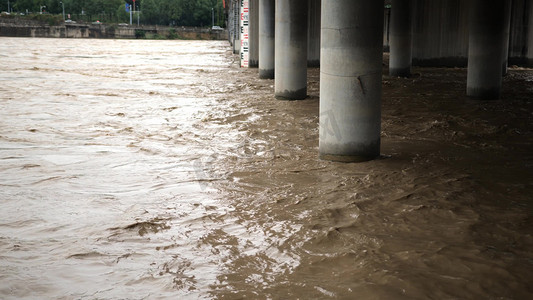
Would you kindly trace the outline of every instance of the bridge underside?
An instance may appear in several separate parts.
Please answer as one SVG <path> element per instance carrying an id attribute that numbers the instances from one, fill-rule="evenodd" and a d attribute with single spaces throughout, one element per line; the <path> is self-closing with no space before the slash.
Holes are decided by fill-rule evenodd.
<path id="1" fill-rule="evenodd" d="M 492 1 L 474 0 L 402 0 L 380 1 L 352 0 L 242 0 L 230 2 L 230 15 L 235 15 L 235 10 L 242 11 L 240 28 L 232 28 L 242 33 L 233 35 L 229 38 L 234 44 L 241 43 L 241 53 L 241 59 L 248 59 L 246 66 L 259 67 L 260 78 L 275 78 L 275 98 L 286 100 L 299 100 L 307 97 L 307 68 L 320 66 L 320 158 L 346 162 L 368 160 L 378 157 L 380 152 L 382 79 L 382 49 L 390 50 L 390 60 L 389 71 L 391 76 L 410 77 L 412 65 L 431 67 L 468 67 L 466 95 L 472 99 L 485 100 L 499 100 L 502 86 L 502 76 L 506 74 L 508 63 L 529 67 L 533 67 L 533 0 L 496 0 Z"/>

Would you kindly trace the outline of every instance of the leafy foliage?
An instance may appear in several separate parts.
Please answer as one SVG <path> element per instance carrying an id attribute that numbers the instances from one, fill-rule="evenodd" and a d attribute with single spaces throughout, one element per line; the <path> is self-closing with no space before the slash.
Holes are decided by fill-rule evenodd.
<path id="1" fill-rule="evenodd" d="M 46 23 L 51 26 L 58 25 L 62 23 L 63 21 L 62 17 L 58 15 L 38 14 L 30 15 L 31 19 L 38 21 L 42 23 Z"/>
<path id="2" fill-rule="evenodd" d="M 142 39 L 146 37 L 146 32 L 143 30 L 138 29 L 136 30 L 135 31 L 135 37 L 138 39 Z"/>
<path id="3" fill-rule="evenodd" d="M 39 13 L 42 7 L 43 13 L 62 15 L 64 5 L 65 14 L 70 14 L 74 20 L 91 21 L 99 20 L 103 22 L 129 22 L 129 15 L 125 10 L 125 5 L 135 3 L 135 12 L 141 11 L 140 18 L 142 24 L 188 26 L 211 26 L 213 14 L 214 16 L 214 25 L 223 26 L 225 18 L 222 0 L 136 0 L 134 3 L 133 0 L 10 0 L 10 6 L 12 11 L 18 13 Z M 0 11 L 7 11 L 7 0 L 0 0 Z M 138 19 L 135 15 L 134 20 Z"/>

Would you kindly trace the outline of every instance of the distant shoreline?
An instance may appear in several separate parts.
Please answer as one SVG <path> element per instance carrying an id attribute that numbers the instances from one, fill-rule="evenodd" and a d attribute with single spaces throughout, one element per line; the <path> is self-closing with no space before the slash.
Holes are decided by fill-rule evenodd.
<path id="1" fill-rule="evenodd" d="M 95 23 L 90 24 L 84 23 L 66 23 L 55 25 L 51 25 L 41 22 L 31 20 L 14 18 L 2 18 L 0 20 L 0 36 L 9 37 L 32 37 L 55 38 L 91 38 L 114 39 L 174 39 L 197 40 L 227 40 L 228 36 L 226 30 L 213 30 L 208 28 L 190 27 L 145 26 Z"/>

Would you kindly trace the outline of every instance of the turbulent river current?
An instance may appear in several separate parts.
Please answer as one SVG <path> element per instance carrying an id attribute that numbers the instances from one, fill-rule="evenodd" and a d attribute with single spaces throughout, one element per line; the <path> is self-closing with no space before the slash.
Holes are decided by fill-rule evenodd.
<path id="1" fill-rule="evenodd" d="M 513 67 L 504 79 L 502 101 L 474 102 L 466 99 L 466 69 L 414 69 L 415 75 L 407 80 L 386 76 L 387 55 L 384 59 L 382 122 L 382 156 L 377 160 L 355 164 L 329 162 L 318 159 L 319 69 L 308 69 L 308 99 L 301 101 L 280 101 L 273 98 L 273 80 L 259 80 L 256 69 L 241 69 L 227 41 L 169 41 L 0 38 L 0 299 L 533 299 L 533 70 Z"/>

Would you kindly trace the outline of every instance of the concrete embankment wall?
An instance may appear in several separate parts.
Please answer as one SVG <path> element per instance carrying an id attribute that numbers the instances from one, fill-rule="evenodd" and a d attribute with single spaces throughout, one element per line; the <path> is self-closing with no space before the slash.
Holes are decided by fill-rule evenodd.
<path id="1" fill-rule="evenodd" d="M 469 36 L 469 0 L 413 0 L 413 65 L 433 67 L 466 67 L 468 60 Z M 513 0 L 512 4 L 509 49 L 509 64 L 529 67 L 533 67 L 533 0 Z"/>
<path id="2" fill-rule="evenodd" d="M 414 16 L 413 23 L 413 64 L 420 66 L 441 66 L 445 67 L 466 66 L 468 58 L 468 43 L 469 39 L 468 32 L 468 0 L 435 0 L 431 1 L 419 0 L 413 0 L 413 7 Z"/>
<path id="3" fill-rule="evenodd" d="M 69 23 L 56 26 L 52 26 L 28 20 L 20 20 L 0 18 L 0 36 L 21 37 L 69 38 L 136 38 L 136 33 L 143 32 L 147 38 L 156 37 L 171 37 L 181 39 L 223 40 L 227 39 L 227 30 L 213 30 L 201 28 L 179 27 L 174 28 L 155 26 L 123 26 L 99 24 L 76 24 Z"/>
<path id="4" fill-rule="evenodd" d="M 509 64 L 522 65 L 530 67 L 533 67 L 533 0 L 513 0 L 512 4 L 511 19 L 511 29 L 509 53 Z"/>
<path id="5" fill-rule="evenodd" d="M 20 25 L 0 23 L 0 36 L 21 37 L 39 37 L 62 38 L 89 38 L 90 34 L 89 25 L 71 25 L 55 26 L 30 24 Z"/>

